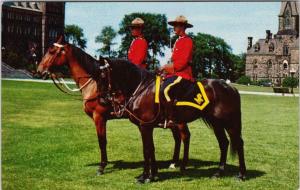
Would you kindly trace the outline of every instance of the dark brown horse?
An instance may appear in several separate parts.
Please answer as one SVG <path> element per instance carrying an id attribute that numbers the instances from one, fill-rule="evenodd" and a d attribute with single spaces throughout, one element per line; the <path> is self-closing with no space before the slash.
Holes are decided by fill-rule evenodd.
<path id="1" fill-rule="evenodd" d="M 59 40 L 50 47 L 40 63 L 38 67 L 38 73 L 45 75 L 52 74 L 57 66 L 66 65 L 70 68 L 71 74 L 78 87 L 80 88 L 83 100 L 84 110 L 88 116 L 92 118 L 95 124 L 100 150 L 100 156 L 101 160 L 97 174 L 103 174 L 103 173 L 108 161 L 106 147 L 107 142 L 106 133 L 106 123 L 108 119 L 113 119 L 110 113 L 112 110 L 112 106 L 106 103 L 98 89 L 96 82 L 98 75 L 94 66 L 97 61 L 92 57 L 80 49 L 64 42 L 63 36 Z M 184 169 L 188 159 L 190 136 L 190 132 L 186 124 L 181 124 L 171 129 L 174 137 L 175 143 L 173 158 L 170 167 L 172 167 L 179 162 L 179 157 L 181 141 L 184 143 L 184 152 L 183 161 L 181 169 Z"/>
<path id="2" fill-rule="evenodd" d="M 113 97 L 115 92 L 122 92 L 126 100 L 125 108 L 129 115 L 130 120 L 139 127 L 141 134 L 143 143 L 144 165 L 144 171 L 138 180 L 142 183 L 146 181 L 152 181 L 157 173 L 157 169 L 155 157 L 155 150 L 153 140 L 153 128 L 163 121 L 165 117 L 163 114 L 160 114 L 160 104 L 155 104 L 155 91 L 156 87 L 155 82 L 155 76 L 147 71 L 140 69 L 126 60 L 116 59 L 102 59 L 101 62 L 100 72 L 102 87 L 105 86 L 102 92 L 108 96 Z M 231 142 L 232 153 L 238 153 L 239 161 L 239 173 L 238 178 L 244 180 L 245 178 L 246 168 L 244 158 L 244 154 L 243 141 L 241 135 L 241 110 L 240 95 L 236 89 L 228 85 L 222 80 L 207 79 L 202 81 L 204 87 L 208 98 L 210 102 L 206 108 L 201 111 L 192 107 L 186 106 L 174 106 L 174 118 L 177 123 L 187 123 L 195 120 L 201 118 L 213 129 L 219 143 L 221 154 L 218 172 L 213 176 L 218 177 L 224 173 L 224 169 L 226 162 L 227 152 L 229 143 L 225 131 L 227 132 L 230 138 Z"/>

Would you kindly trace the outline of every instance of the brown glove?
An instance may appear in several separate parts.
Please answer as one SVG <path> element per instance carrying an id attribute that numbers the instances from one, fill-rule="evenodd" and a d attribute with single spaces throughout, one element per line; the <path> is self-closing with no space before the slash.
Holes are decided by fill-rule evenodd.
<path id="1" fill-rule="evenodd" d="M 169 64 L 167 64 L 163 66 L 161 70 L 163 70 L 167 73 L 170 74 L 174 74 L 175 71 L 174 70 L 173 64 L 171 63 Z"/>

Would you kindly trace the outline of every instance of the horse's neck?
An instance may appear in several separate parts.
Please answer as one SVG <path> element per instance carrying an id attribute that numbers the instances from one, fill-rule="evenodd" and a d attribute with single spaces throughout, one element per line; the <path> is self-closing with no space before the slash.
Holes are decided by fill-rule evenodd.
<path id="1" fill-rule="evenodd" d="M 70 62 L 69 60 L 69 65 L 72 77 L 76 83 L 79 87 L 83 86 L 91 77 L 80 65 L 78 61 L 79 60 L 71 60 Z"/>
<path id="2" fill-rule="evenodd" d="M 131 96 L 138 87 L 139 85 L 142 81 L 144 77 L 145 73 L 134 71 L 130 71 L 126 70 L 129 68 L 125 68 L 121 69 L 119 67 L 119 72 L 115 74 L 114 79 L 113 77 L 113 82 L 116 82 L 118 87 L 122 88 L 118 90 L 121 90 L 127 96 Z"/>

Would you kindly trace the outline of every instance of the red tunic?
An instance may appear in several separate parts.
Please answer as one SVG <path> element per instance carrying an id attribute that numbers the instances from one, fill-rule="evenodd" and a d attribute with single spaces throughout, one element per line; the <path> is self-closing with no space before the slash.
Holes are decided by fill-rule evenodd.
<path id="1" fill-rule="evenodd" d="M 176 41 L 173 48 L 172 58 L 175 74 L 175 75 L 180 76 L 185 79 L 193 81 L 194 80 L 192 74 L 192 69 L 190 65 L 192 61 L 193 44 L 192 40 L 189 36 L 185 35 L 184 36 L 180 36 Z"/>
<path id="2" fill-rule="evenodd" d="M 144 38 L 138 37 L 133 40 L 130 46 L 128 53 L 128 60 L 142 68 L 146 68 L 146 64 L 145 63 L 147 56 L 147 52 L 148 46 L 147 42 Z"/>

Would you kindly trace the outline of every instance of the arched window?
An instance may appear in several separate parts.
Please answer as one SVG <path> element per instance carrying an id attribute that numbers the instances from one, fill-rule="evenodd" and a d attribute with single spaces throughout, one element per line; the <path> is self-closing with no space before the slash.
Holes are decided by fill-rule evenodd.
<path id="1" fill-rule="evenodd" d="M 256 58 L 253 62 L 253 69 L 256 69 L 258 67 Z"/>
<path id="2" fill-rule="evenodd" d="M 290 12 L 289 7 L 288 7 L 285 12 L 284 17 L 284 28 L 286 29 L 290 29 L 291 27 L 291 16 Z"/>
<path id="3" fill-rule="evenodd" d="M 255 52 L 258 52 L 260 50 L 260 46 L 259 43 L 256 43 L 254 47 Z"/>
<path id="4" fill-rule="evenodd" d="M 286 56 L 289 54 L 289 49 L 288 45 L 284 45 L 283 48 L 283 55 Z"/>
<path id="5" fill-rule="evenodd" d="M 274 43 L 270 43 L 269 48 L 269 52 L 273 52 L 274 50 Z"/>
<path id="6" fill-rule="evenodd" d="M 270 60 L 269 59 L 267 63 L 268 67 L 268 68 L 272 68 L 272 61 Z"/>
<path id="7" fill-rule="evenodd" d="M 284 70 L 288 69 L 288 62 L 289 61 L 285 60 L 283 62 L 283 69 L 286 69 Z"/>

